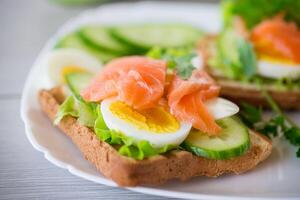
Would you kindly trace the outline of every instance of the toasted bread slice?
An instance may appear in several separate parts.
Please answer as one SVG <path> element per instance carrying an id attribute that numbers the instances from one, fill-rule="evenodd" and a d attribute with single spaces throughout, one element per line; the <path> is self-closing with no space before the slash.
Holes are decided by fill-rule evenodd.
<path id="1" fill-rule="evenodd" d="M 239 81 L 228 79 L 221 76 L 223 75 L 214 73 L 211 69 L 208 63 L 208 59 L 212 56 L 214 56 L 214 49 L 213 44 L 218 37 L 215 35 L 208 35 L 200 41 L 199 46 L 198 46 L 203 59 L 204 66 L 210 74 L 218 83 L 221 87 L 221 96 L 231 100 L 237 103 L 246 102 L 258 106 L 269 107 L 269 105 L 264 97 L 261 93 L 260 88 L 254 84 L 249 84 L 243 83 Z M 273 86 L 266 86 L 267 91 L 269 92 L 272 97 L 278 104 L 281 108 L 286 109 L 300 109 L 300 90 L 279 90 Z"/>
<path id="2" fill-rule="evenodd" d="M 201 176 L 216 177 L 226 173 L 232 173 L 239 174 L 252 169 L 259 163 L 267 158 L 271 154 L 272 145 L 270 141 L 265 137 L 257 133 L 250 132 L 251 148 L 244 155 L 228 160 L 214 160 L 196 156 L 189 152 L 180 150 L 174 150 L 164 154 L 145 159 L 140 161 L 120 155 L 114 147 L 105 142 L 99 140 L 91 129 L 79 124 L 75 118 L 68 116 L 60 121 L 59 128 L 68 136 L 69 136 L 82 152 L 86 159 L 96 166 L 97 169 L 105 176 L 111 179 L 121 186 L 154 185 L 161 184 L 171 179 L 179 179 L 183 181 L 195 176 Z M 63 100 L 64 96 L 61 88 L 54 88 L 51 90 L 41 90 L 39 93 L 39 101 L 42 109 L 52 121 L 56 115 L 59 105 Z"/>

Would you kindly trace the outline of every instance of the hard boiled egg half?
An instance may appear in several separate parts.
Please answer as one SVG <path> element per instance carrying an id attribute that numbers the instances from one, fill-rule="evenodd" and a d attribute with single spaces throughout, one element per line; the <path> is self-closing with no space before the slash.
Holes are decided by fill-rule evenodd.
<path id="1" fill-rule="evenodd" d="M 51 85 L 58 85 L 64 83 L 64 78 L 66 74 L 74 72 L 84 72 L 97 73 L 101 68 L 101 63 L 95 58 L 83 51 L 78 49 L 57 49 L 52 51 L 47 55 L 47 58 L 46 63 L 49 80 L 49 81 Z"/>
<path id="2" fill-rule="evenodd" d="M 120 101 L 116 98 L 112 98 L 101 101 L 101 111 L 105 122 L 108 128 L 121 132 L 125 135 L 133 138 L 137 141 L 146 140 L 155 148 L 159 148 L 168 145 L 180 145 L 188 135 L 192 127 L 192 124 L 178 121 L 168 110 L 161 106 L 156 107 L 142 111 L 138 111 L 123 102 Z M 239 111 L 238 107 L 230 101 L 221 98 L 217 98 L 206 102 L 207 108 L 216 119 L 227 117 L 233 115 Z"/>
<path id="3" fill-rule="evenodd" d="M 295 79 L 300 78 L 300 63 L 298 63 L 298 64 L 288 60 L 278 59 L 265 56 L 260 56 L 258 57 L 257 68 L 257 73 L 260 75 L 265 77 L 278 79 L 283 78 L 288 78 Z"/>

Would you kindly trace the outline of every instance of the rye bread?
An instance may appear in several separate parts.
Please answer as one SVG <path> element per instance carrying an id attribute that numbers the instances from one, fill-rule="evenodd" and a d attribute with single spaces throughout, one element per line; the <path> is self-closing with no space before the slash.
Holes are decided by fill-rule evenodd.
<path id="1" fill-rule="evenodd" d="M 222 96 L 239 104 L 242 102 L 246 102 L 258 106 L 269 107 L 269 105 L 264 97 L 261 92 L 260 88 L 253 84 L 246 84 L 239 81 L 234 80 L 223 77 L 221 74 L 216 74 L 211 68 L 208 63 L 208 59 L 213 56 L 215 52 L 215 48 L 213 44 L 218 37 L 215 35 L 208 35 L 200 41 L 198 46 L 199 52 L 202 56 L 204 65 L 205 68 L 221 87 L 221 96 Z M 266 89 L 272 97 L 277 103 L 281 108 L 290 110 L 295 109 L 300 109 L 300 90 L 280 90 L 273 86 L 265 86 Z"/>
<path id="2" fill-rule="evenodd" d="M 75 118 L 68 116 L 62 119 L 58 126 L 77 146 L 81 151 L 86 159 L 90 162 L 106 177 L 111 179 L 121 186 L 154 185 L 161 184 L 171 179 L 177 179 L 184 181 L 196 176 L 201 176 L 216 177 L 228 173 L 240 174 L 254 168 L 259 163 L 266 159 L 270 155 L 272 148 L 271 142 L 265 137 L 257 133 L 251 131 L 250 136 L 251 142 L 251 146 L 247 153 L 241 156 L 228 160 L 214 160 L 196 156 L 189 152 L 180 150 L 174 150 L 167 153 L 139 161 L 120 155 L 114 147 L 105 142 L 101 141 L 97 138 L 92 130 L 79 124 Z M 52 122 L 60 104 L 64 98 L 63 91 L 59 88 L 54 88 L 50 90 L 41 90 L 39 93 L 39 100 L 42 110 L 48 116 Z"/>

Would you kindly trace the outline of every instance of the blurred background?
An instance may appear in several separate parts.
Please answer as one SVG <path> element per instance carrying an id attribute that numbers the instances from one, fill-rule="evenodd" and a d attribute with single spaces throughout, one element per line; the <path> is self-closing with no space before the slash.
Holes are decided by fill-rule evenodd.
<path id="1" fill-rule="evenodd" d="M 53 35 L 58 28 L 69 19 L 77 15 L 83 10 L 99 6 L 103 4 L 122 2 L 135 2 L 133 1 L 99 0 L 28 0 L 24 1 L 14 0 L 0 0 L 0 22 L 2 29 L 0 40 L 1 41 L 0 54 L 0 65 L 3 73 L 0 73 L 0 84 L 9 85 L 10 87 L 1 88 L 0 95 L 16 96 L 20 96 L 26 76 L 23 76 L 29 72 L 28 71 L 39 51 L 45 43 L 48 38 Z M 196 2 L 217 3 L 217 0 L 194 0 L 192 1 L 184 0 L 180 2 Z M 7 75 L 10 71 L 11 67 L 17 69 L 14 74 L 13 78 Z"/>

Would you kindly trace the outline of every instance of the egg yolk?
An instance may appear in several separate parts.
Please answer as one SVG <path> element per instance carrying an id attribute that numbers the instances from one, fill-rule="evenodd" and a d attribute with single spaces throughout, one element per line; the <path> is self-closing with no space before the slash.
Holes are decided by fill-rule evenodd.
<path id="1" fill-rule="evenodd" d="M 141 130 L 145 130 L 156 133 L 168 133 L 177 131 L 179 129 L 180 125 L 179 123 L 174 116 L 173 116 L 167 111 L 163 107 L 159 106 L 152 108 L 140 111 L 138 111 L 129 106 L 123 102 L 119 101 L 116 101 L 111 104 L 109 109 L 113 114 L 121 119 L 126 121 L 133 125 L 137 128 Z"/>
<path id="2" fill-rule="evenodd" d="M 286 64 L 293 66 L 295 66 L 296 63 L 288 59 L 284 58 L 275 57 L 263 54 L 258 54 L 259 61 L 260 60 L 262 60 L 270 62 L 270 63 L 279 64 L 283 63 Z"/>
<path id="3" fill-rule="evenodd" d="M 81 67 L 73 66 L 66 66 L 68 67 L 63 67 L 61 71 L 61 78 L 62 82 L 65 82 L 65 76 L 70 73 L 77 72 L 87 72 L 87 70 Z"/>

